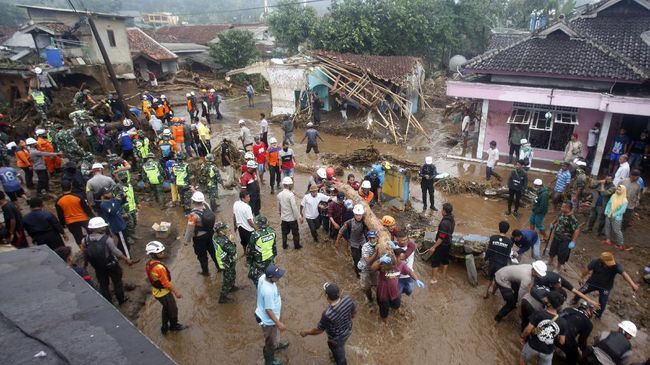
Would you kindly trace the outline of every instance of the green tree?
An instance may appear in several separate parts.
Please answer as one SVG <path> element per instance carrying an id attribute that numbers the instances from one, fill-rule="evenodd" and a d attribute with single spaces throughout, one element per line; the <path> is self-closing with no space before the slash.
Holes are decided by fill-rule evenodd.
<path id="1" fill-rule="evenodd" d="M 290 53 L 294 53 L 298 50 L 298 46 L 306 41 L 312 32 L 317 20 L 315 8 L 296 4 L 295 0 L 283 0 L 277 5 L 281 5 L 270 14 L 268 19 L 270 32 L 274 35 L 278 43 L 288 47 Z"/>
<path id="2" fill-rule="evenodd" d="M 258 53 L 255 44 L 254 36 L 252 32 L 244 30 L 233 29 L 218 35 L 219 40 L 216 44 L 212 44 L 209 51 L 214 60 L 228 69 L 240 68 L 248 65 L 258 57 Z"/>

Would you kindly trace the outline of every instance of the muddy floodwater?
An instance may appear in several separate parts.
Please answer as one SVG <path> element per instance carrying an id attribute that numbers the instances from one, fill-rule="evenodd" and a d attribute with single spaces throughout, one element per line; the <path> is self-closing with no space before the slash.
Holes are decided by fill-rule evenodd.
<path id="1" fill-rule="evenodd" d="M 345 251 L 338 254 L 322 232 L 320 245 L 313 243 L 306 224 L 300 226 L 303 249 L 281 249 L 280 224 L 276 198 L 266 184 L 262 187 L 262 210 L 278 233 L 278 256 L 275 262 L 288 271 L 278 284 L 282 299 L 282 321 L 288 328 L 281 336 L 291 342 L 289 348 L 278 353 L 277 357 L 289 364 L 331 364 L 325 334 L 314 337 L 301 338 L 298 331 L 314 327 L 327 304 L 322 290 L 323 282 L 335 282 L 341 287 L 343 295 L 351 295 L 358 305 L 358 315 L 354 322 L 353 333 L 347 344 L 347 356 L 349 364 L 516 364 L 519 352 L 519 321 L 515 311 L 497 325 L 493 318 L 503 302 L 499 294 L 486 300 L 482 299 L 485 281 L 480 277 L 481 285 L 475 288 L 468 283 L 464 263 L 455 262 L 450 265 L 449 278 L 440 280 L 435 286 L 429 285 L 430 266 L 416 258 L 415 268 L 427 286 L 423 289 L 415 289 L 413 297 L 402 297 L 403 312 L 392 312 L 385 324 L 380 320 L 376 304 L 367 304 L 353 271 L 351 257 Z M 192 248 L 170 238 L 163 242 L 177 251 L 170 265 L 174 284 L 184 296 L 178 302 L 180 322 L 190 326 L 188 330 L 163 336 L 160 332 L 160 306 L 155 300 L 149 299 L 139 318 L 138 327 L 179 364 L 201 365 L 229 363 L 244 364 L 262 364 L 263 335 L 253 315 L 256 302 L 255 289 L 249 279 L 238 236 L 231 226 L 231 235 L 238 248 L 237 276 L 236 285 L 242 289 L 232 295 L 235 303 L 222 305 L 217 303 L 222 279 L 210 261 L 211 275 L 208 279 L 198 275 L 200 269 Z M 448 199 L 454 204 L 458 233 L 493 234 L 498 221 L 503 218 L 504 202 L 486 201 L 479 197 L 454 196 Z M 242 117 L 258 119 L 258 113 L 268 108 L 268 99 L 257 101 L 259 109 L 250 110 L 243 105 L 243 100 L 227 105 L 225 112 L 226 119 L 213 126 L 213 144 L 225 136 L 234 139 L 238 132 L 237 120 Z M 325 135 L 326 143 L 320 143 L 321 152 L 345 153 L 367 145 L 366 141 Z M 376 144 L 383 153 L 396 153 L 418 162 L 426 155 L 434 155 L 438 161 L 444 155 L 444 151 L 410 152 L 404 147 Z M 216 219 L 232 224 L 232 204 L 236 197 L 233 191 L 224 193 Z M 294 146 L 298 162 L 318 167 L 320 159 L 313 155 L 305 156 L 303 144 Z M 478 175 L 478 170 L 467 171 L 467 165 L 440 163 L 438 169 L 459 169 L 450 173 Z M 299 173 L 296 179 L 295 192 L 300 199 L 306 190 L 308 175 Z M 167 217 L 183 229 L 182 216 L 166 213 Z M 412 187 L 414 202 L 420 199 L 419 185 Z M 440 213 L 429 217 L 432 226 L 439 222 Z M 437 207 L 447 198 L 436 193 Z M 271 128 L 276 137 L 282 137 L 276 125 Z M 257 123 L 250 124 L 253 135 L 258 131 Z M 301 131 L 296 131 L 296 141 L 303 137 Z M 606 326 L 597 324 L 595 330 L 602 330 Z"/>

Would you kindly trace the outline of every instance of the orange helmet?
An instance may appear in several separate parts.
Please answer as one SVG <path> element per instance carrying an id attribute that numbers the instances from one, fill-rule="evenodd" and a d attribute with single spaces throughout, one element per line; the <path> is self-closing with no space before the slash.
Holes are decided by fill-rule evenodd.
<path id="1" fill-rule="evenodd" d="M 381 222 L 383 226 L 391 226 L 396 224 L 396 221 L 392 216 L 386 215 L 382 217 Z"/>
<path id="2" fill-rule="evenodd" d="M 326 170 L 326 175 L 329 180 L 335 176 L 335 171 L 333 167 L 327 167 Z"/>
<path id="3" fill-rule="evenodd" d="M 180 121 L 180 118 L 176 117 L 172 117 L 174 118 L 171 118 L 171 122 L 174 123 L 176 123 Z"/>

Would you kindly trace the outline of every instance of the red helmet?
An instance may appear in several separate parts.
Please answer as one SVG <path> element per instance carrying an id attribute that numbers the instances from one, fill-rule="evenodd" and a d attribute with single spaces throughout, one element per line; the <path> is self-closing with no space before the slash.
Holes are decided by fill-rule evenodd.
<path id="1" fill-rule="evenodd" d="M 326 175 L 329 180 L 335 176 L 335 171 L 333 167 L 327 167 L 326 170 Z"/>

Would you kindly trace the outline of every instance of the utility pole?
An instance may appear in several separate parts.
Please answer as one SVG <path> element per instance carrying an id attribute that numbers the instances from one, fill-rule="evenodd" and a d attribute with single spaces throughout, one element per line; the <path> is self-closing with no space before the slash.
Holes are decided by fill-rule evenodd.
<path id="1" fill-rule="evenodd" d="M 110 60 L 95 24 L 93 17 L 91 12 L 87 12 L 86 18 L 96 41 L 102 56 L 105 65 L 110 77 L 112 83 L 119 98 L 119 101 L 125 113 L 125 116 L 131 119 L 133 119 L 131 114 L 128 109 L 127 105 L 125 104 L 125 100 L 120 88 L 113 66 Z"/>

